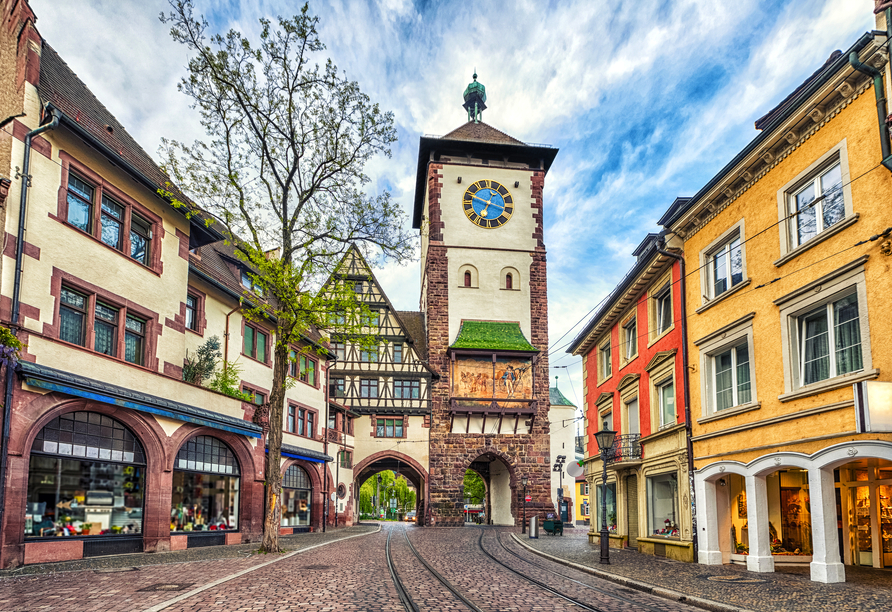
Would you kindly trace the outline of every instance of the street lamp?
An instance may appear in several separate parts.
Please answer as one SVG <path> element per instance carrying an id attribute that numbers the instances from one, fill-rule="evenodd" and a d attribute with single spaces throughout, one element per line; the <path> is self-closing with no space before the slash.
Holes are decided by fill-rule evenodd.
<path id="1" fill-rule="evenodd" d="M 525 512 L 526 498 L 526 489 L 528 482 L 528 477 L 525 475 L 521 477 L 521 482 L 523 489 L 523 509 L 522 530 L 522 534 L 526 534 L 526 516 Z"/>
<path id="2" fill-rule="evenodd" d="M 380 513 L 380 503 L 381 499 L 380 494 L 380 486 L 383 480 L 380 474 L 377 477 L 377 483 L 375 504 L 376 520 L 378 520 Z"/>
<path id="3" fill-rule="evenodd" d="M 612 450 L 616 434 L 616 432 L 608 429 L 604 429 L 595 434 L 596 441 L 598 446 L 602 462 L 603 470 L 603 479 L 601 497 L 601 518 L 600 543 L 600 550 L 601 554 L 600 559 L 600 564 L 610 564 L 609 557 L 609 536 L 607 524 L 607 516 L 606 505 L 607 491 L 606 487 L 607 481 L 607 463 L 608 453 Z"/>
<path id="4" fill-rule="evenodd" d="M 553 466 L 553 472 L 559 473 L 559 485 L 557 497 L 558 497 L 557 502 L 558 518 L 563 522 L 563 516 L 561 513 L 561 505 L 563 501 L 563 489 L 562 482 L 563 468 L 567 457 L 563 455 L 558 455 L 555 463 Z"/>

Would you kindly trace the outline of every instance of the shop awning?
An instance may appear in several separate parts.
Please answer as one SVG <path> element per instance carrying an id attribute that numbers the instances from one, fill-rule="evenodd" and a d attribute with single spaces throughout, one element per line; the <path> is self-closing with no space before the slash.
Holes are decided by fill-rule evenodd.
<path id="1" fill-rule="evenodd" d="M 334 461 L 334 458 L 321 452 L 314 450 L 282 443 L 281 454 L 284 457 L 299 459 L 311 462 L 322 463 Z M 266 453 L 270 452 L 267 446 Z"/>
<path id="2" fill-rule="evenodd" d="M 165 417 L 256 438 L 262 438 L 262 428 L 250 422 L 174 401 L 110 384 L 67 372 L 28 362 L 18 362 L 17 371 L 28 385 L 50 391 L 58 392 Z"/>

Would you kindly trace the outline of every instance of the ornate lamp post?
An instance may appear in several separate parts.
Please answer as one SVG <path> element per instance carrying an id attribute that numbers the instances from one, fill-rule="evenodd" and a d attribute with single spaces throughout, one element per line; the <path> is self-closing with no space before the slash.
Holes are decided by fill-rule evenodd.
<path id="1" fill-rule="evenodd" d="M 521 477 L 521 482 L 523 489 L 523 509 L 522 530 L 522 534 L 527 533 L 526 528 L 526 515 L 525 511 L 526 501 L 526 489 L 528 482 L 528 477 L 525 475 Z"/>
<path id="2" fill-rule="evenodd" d="M 601 496 L 601 519 L 600 542 L 600 564 L 610 564 L 609 557 L 609 534 L 607 524 L 607 514 L 606 505 L 607 491 L 606 487 L 607 481 L 607 461 L 609 452 L 612 450 L 616 434 L 616 432 L 606 429 L 604 429 L 595 434 L 596 441 L 598 446 L 602 462 L 603 470 L 603 476 Z"/>

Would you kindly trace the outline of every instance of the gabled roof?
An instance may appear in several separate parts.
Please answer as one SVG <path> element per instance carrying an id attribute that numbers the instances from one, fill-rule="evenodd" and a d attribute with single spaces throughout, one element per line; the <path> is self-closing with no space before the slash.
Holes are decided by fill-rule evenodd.
<path id="1" fill-rule="evenodd" d="M 568 400 L 557 387 L 550 387 L 549 390 L 550 406 L 562 406 L 577 407 L 573 403 Z"/>
<path id="2" fill-rule="evenodd" d="M 39 81 L 37 88 L 40 99 L 62 113 L 62 123 L 89 141 L 106 155 L 119 161 L 121 166 L 139 179 L 148 189 L 155 191 L 160 188 L 173 192 L 183 203 L 192 204 L 190 200 L 178 190 L 170 178 L 143 149 L 112 114 L 96 97 L 50 45 L 44 41 L 41 52 Z M 190 246 L 196 246 L 223 238 L 216 230 L 205 226 L 204 221 L 206 217 L 198 208 L 193 207 L 192 234 Z"/>
<path id="3" fill-rule="evenodd" d="M 755 121 L 755 129 L 761 130 L 770 125 L 775 118 L 781 114 L 795 101 L 797 97 L 802 91 L 806 90 L 811 83 L 820 79 L 822 73 L 837 61 L 842 55 L 842 50 L 834 50 L 821 67 L 811 75 L 798 87 L 776 106 L 762 117 Z"/>
<path id="4" fill-rule="evenodd" d="M 414 343 L 415 349 L 419 359 L 428 360 L 426 329 L 425 320 L 425 313 L 418 311 L 397 311 L 398 320 L 401 320 L 404 330 Z"/>
<path id="5" fill-rule="evenodd" d="M 482 122 L 477 123 L 470 121 L 441 137 L 444 140 L 473 141 L 509 144 L 516 144 L 526 146 L 523 142 L 491 126 Z"/>
<path id="6" fill-rule="evenodd" d="M 449 348 L 459 350 L 483 350 L 499 352 L 503 351 L 538 352 L 536 348 L 526 339 L 518 322 L 479 321 L 472 321 L 464 320 L 455 340 Z"/>

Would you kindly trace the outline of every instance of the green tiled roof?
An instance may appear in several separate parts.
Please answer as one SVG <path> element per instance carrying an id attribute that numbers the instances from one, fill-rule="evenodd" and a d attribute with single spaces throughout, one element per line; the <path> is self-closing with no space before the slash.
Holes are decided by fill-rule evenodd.
<path id="1" fill-rule="evenodd" d="M 550 387 L 549 392 L 550 401 L 550 405 L 555 406 L 569 406 L 576 407 L 575 404 L 571 403 L 562 393 L 557 387 Z"/>
<path id="2" fill-rule="evenodd" d="M 455 342 L 449 347 L 453 349 L 478 349 L 498 351 L 514 351 L 537 352 L 536 348 L 530 344 L 519 327 L 519 323 L 511 322 L 463 321 Z"/>

